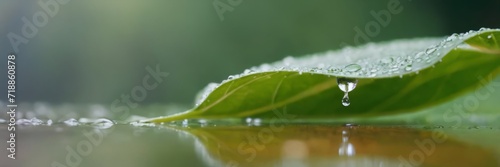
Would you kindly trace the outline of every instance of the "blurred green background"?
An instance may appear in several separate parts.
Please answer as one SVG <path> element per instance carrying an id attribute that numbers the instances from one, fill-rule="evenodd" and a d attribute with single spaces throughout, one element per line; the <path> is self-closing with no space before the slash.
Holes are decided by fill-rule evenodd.
<path id="1" fill-rule="evenodd" d="M 191 104 L 198 91 L 211 82 L 219 82 L 231 75 L 241 73 L 247 68 L 263 63 L 276 61 L 288 56 L 298 56 L 340 48 L 342 42 L 352 44 L 356 34 L 355 27 L 363 29 L 368 22 L 377 21 L 369 12 L 386 10 L 390 0 L 379 1 L 355 0 L 321 1 L 322 0 L 302 1 L 279 0 L 269 1 L 242 0 L 241 4 L 235 5 L 223 14 L 224 20 L 220 19 L 214 6 L 215 0 L 164 0 L 135 1 L 131 0 L 73 0 L 60 6 L 56 15 L 50 18 L 45 26 L 39 28 L 37 34 L 26 44 L 20 44 L 17 62 L 17 100 L 22 102 L 77 103 L 110 103 L 124 94 L 129 94 L 133 87 L 142 84 L 142 78 L 148 74 L 144 67 L 160 65 L 160 70 L 171 74 L 156 89 L 148 92 L 147 98 L 139 104 L 164 103 Z M 370 40 L 375 42 L 399 38 L 408 38 L 430 36 L 441 36 L 478 29 L 482 27 L 500 28 L 500 0 L 480 1 L 416 1 L 400 0 L 402 12 L 391 16 L 391 20 L 386 27 L 381 27 L 379 33 Z M 20 34 L 23 25 L 22 16 L 31 20 L 35 13 L 43 10 L 36 1 L 22 1 L 0 0 L 0 54 L 5 55 L 14 51 L 6 35 L 11 32 Z M 1 63 L 0 85 L 2 94 L 6 91 L 6 63 Z M 227 0 L 217 0 L 223 4 L 230 5 Z M 6 97 L 2 95 L 0 100 L 5 101 Z"/>

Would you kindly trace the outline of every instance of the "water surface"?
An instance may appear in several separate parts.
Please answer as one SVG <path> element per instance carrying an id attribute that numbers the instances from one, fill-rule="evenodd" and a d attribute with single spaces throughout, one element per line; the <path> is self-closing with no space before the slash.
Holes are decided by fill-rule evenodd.
<path id="1" fill-rule="evenodd" d="M 197 126 L 165 125 L 153 127 L 144 126 L 140 127 L 127 124 L 121 124 L 110 126 L 91 126 L 87 125 L 73 126 L 56 123 L 50 126 L 42 125 L 35 126 L 18 125 L 17 160 L 9 160 L 5 154 L 0 158 L 2 166 L 52 166 L 56 167 L 73 166 L 89 167 L 104 166 L 130 167 L 135 166 L 397 166 L 401 165 L 442 166 L 500 166 L 500 147 L 497 143 L 500 139 L 500 129 L 483 127 L 467 128 L 404 126 L 379 126 L 324 124 L 227 125 L 206 124 Z M 0 131 L 0 136 L 6 140 L 8 135 L 6 131 Z M 7 125 L 1 124 L 0 129 L 6 129 Z"/>

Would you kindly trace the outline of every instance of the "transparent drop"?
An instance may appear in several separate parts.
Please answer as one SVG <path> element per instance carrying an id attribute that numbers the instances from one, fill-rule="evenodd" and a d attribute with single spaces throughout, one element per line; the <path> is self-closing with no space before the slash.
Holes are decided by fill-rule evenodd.
<path id="1" fill-rule="evenodd" d="M 405 67 L 406 72 L 407 71 L 411 71 L 412 70 L 412 66 L 410 65 L 409 65 Z"/>
<path id="2" fill-rule="evenodd" d="M 39 119 L 38 120 L 35 116 L 35 118 L 27 119 L 20 119 L 16 121 L 16 124 L 21 125 L 34 125 L 34 126 L 38 125 L 42 125 L 43 123 L 43 121 Z"/>
<path id="3" fill-rule="evenodd" d="M 392 58 L 385 58 L 381 60 L 381 62 L 386 64 L 391 63 L 395 60 L 391 57 Z"/>
<path id="4" fill-rule="evenodd" d="M 345 106 L 349 106 L 350 104 L 350 102 L 347 91 L 344 95 L 344 97 L 342 99 L 342 105 Z"/>
<path id="5" fill-rule="evenodd" d="M 105 118 L 101 118 L 99 119 L 98 119 L 92 122 L 91 124 L 97 128 L 102 129 L 107 129 L 113 126 L 115 123 L 111 120 Z"/>
<path id="6" fill-rule="evenodd" d="M 353 90 L 356 86 L 358 81 L 357 79 L 347 78 L 337 78 L 337 83 L 339 88 L 344 92 L 349 92 Z"/>
<path id="7" fill-rule="evenodd" d="M 246 117 L 245 122 L 248 124 L 252 123 L 252 118 L 247 118 Z"/>
<path id="8" fill-rule="evenodd" d="M 254 72 L 254 71 L 250 69 L 246 69 L 245 71 L 244 69 L 244 74 L 250 74 Z"/>
<path id="9" fill-rule="evenodd" d="M 189 123 L 188 119 L 184 119 L 182 122 L 182 125 L 185 126 L 189 125 Z"/>
<path id="10" fill-rule="evenodd" d="M 349 92 L 355 89 L 356 86 L 358 81 L 357 79 L 347 78 L 337 78 L 337 83 L 339 88 L 345 93 L 342 99 L 342 105 L 347 106 L 351 105 L 350 104 L 350 101 L 348 96 L 348 92 Z"/>
<path id="11" fill-rule="evenodd" d="M 64 120 L 64 124 L 68 125 L 69 126 L 75 126 L 79 125 L 79 123 L 76 119 L 72 118 L 70 119 L 69 119 L 65 121 Z"/>
<path id="12" fill-rule="evenodd" d="M 418 58 L 420 58 L 424 56 L 426 54 L 423 52 L 418 52 L 415 57 Z"/>
<path id="13" fill-rule="evenodd" d="M 446 39 L 447 42 L 449 42 L 458 38 L 458 34 L 455 33 L 453 34 Z"/>
<path id="14" fill-rule="evenodd" d="M 345 66 L 345 67 L 344 69 L 349 72 L 356 72 L 360 70 L 361 68 L 361 66 L 357 64 L 352 64 Z"/>
<path id="15" fill-rule="evenodd" d="M 426 52 L 428 54 L 430 54 L 434 52 L 435 51 L 437 50 L 434 48 L 429 48 L 431 49 L 427 49 Z"/>

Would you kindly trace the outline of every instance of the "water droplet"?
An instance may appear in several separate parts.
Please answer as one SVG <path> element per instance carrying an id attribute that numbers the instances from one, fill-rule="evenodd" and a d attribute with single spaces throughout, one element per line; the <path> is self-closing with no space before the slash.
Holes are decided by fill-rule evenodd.
<path id="1" fill-rule="evenodd" d="M 342 99 L 342 105 L 345 106 L 349 106 L 350 104 L 350 102 L 347 91 L 344 95 L 344 97 Z"/>
<path id="2" fill-rule="evenodd" d="M 200 119 L 199 118 L 198 123 L 203 127 L 207 126 L 208 122 L 208 121 L 204 119 Z"/>
<path id="3" fill-rule="evenodd" d="M 405 68 L 406 71 L 411 71 L 412 69 L 412 65 L 407 65 Z"/>
<path id="4" fill-rule="evenodd" d="M 345 67 L 344 69 L 349 72 L 356 72 L 360 70 L 361 68 L 361 66 L 357 64 L 352 64 L 345 66 Z"/>
<path id="5" fill-rule="evenodd" d="M 65 121 L 64 120 L 64 124 L 68 125 L 69 126 L 75 126 L 79 125 L 79 123 L 76 119 L 72 118 L 70 119 L 69 119 Z"/>
<path id="6" fill-rule="evenodd" d="M 351 123 L 348 123 L 344 124 L 344 127 L 346 127 L 350 128 L 358 126 L 357 124 Z M 348 134 L 346 133 L 348 132 L 344 133 L 345 132 L 344 130 L 342 134 L 344 135 Z"/>
<path id="7" fill-rule="evenodd" d="M 424 56 L 426 54 L 423 52 L 418 52 L 415 57 L 418 58 L 420 58 Z"/>
<path id="8" fill-rule="evenodd" d="M 487 36 L 488 39 L 492 39 L 493 35 L 492 37 L 492 34 L 491 34 Z"/>
<path id="9" fill-rule="evenodd" d="M 339 88 L 345 93 L 342 99 L 342 105 L 347 106 L 351 105 L 350 104 L 350 101 L 348 96 L 348 92 L 353 91 L 356 86 L 358 81 L 357 79 L 347 78 L 337 78 L 337 83 Z"/>
<path id="10" fill-rule="evenodd" d="M 253 119 L 253 125 L 256 126 L 260 126 L 261 125 L 261 121 L 263 120 L 257 118 L 255 119 Z"/>
<path id="11" fill-rule="evenodd" d="M 458 38 L 458 34 L 455 33 L 453 34 L 446 39 L 447 42 L 449 42 Z"/>
<path id="12" fill-rule="evenodd" d="M 391 63 L 392 63 L 394 59 L 391 57 L 389 58 L 385 58 L 381 60 L 381 62 L 386 64 Z"/>
<path id="13" fill-rule="evenodd" d="M 108 119 L 103 118 L 99 118 L 101 119 L 98 119 L 92 122 L 92 126 L 93 125 L 100 129 L 107 129 L 111 127 L 115 124 L 114 122 Z"/>
<path id="14" fill-rule="evenodd" d="M 435 51 L 437 50 L 434 48 L 430 48 L 426 50 L 426 54 L 430 54 L 434 52 Z"/>
<path id="15" fill-rule="evenodd" d="M 250 69 L 246 69 L 245 71 L 244 69 L 244 74 L 248 75 L 249 74 L 253 73 L 254 71 Z"/>
<path id="16" fill-rule="evenodd" d="M 34 126 L 43 124 L 43 121 L 39 119 L 38 120 L 35 116 L 35 118 L 27 119 L 20 119 L 16 121 L 16 124 L 21 125 L 34 125 Z"/>
<path id="17" fill-rule="evenodd" d="M 340 89 L 344 92 L 349 92 L 353 90 L 356 86 L 358 81 L 357 79 L 347 78 L 337 78 L 337 82 Z"/>
<path id="18" fill-rule="evenodd" d="M 247 118 L 246 117 L 245 122 L 248 124 L 252 123 L 252 118 Z"/>
<path id="19" fill-rule="evenodd" d="M 130 125 L 138 127 L 154 127 L 157 125 L 153 123 L 147 123 L 136 121 L 138 122 L 131 122 Z"/>

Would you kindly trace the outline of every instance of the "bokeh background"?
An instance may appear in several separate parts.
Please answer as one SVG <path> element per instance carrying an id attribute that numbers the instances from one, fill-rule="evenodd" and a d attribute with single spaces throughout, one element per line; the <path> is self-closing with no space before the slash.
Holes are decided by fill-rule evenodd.
<path id="1" fill-rule="evenodd" d="M 241 4 L 231 7 L 232 11 L 225 11 L 222 21 L 214 7 L 214 2 L 218 1 L 229 5 L 227 0 L 161 0 L 140 1 L 134 0 L 71 0 L 67 4 L 61 5 L 57 14 L 49 19 L 47 25 L 39 28 L 37 35 L 19 47 L 17 73 L 17 100 L 23 102 L 45 102 L 57 105 L 61 103 L 83 104 L 94 103 L 109 104 L 123 94 L 130 94 L 131 88 L 142 84 L 142 78 L 148 74 L 144 67 L 160 65 L 161 70 L 170 74 L 158 88 L 148 92 L 147 98 L 139 104 L 164 103 L 191 104 L 197 92 L 211 82 L 219 82 L 231 75 L 241 73 L 247 68 L 263 63 L 276 61 L 288 56 L 299 56 L 341 48 L 341 43 L 353 44 L 355 26 L 363 29 L 368 22 L 376 21 L 369 11 L 387 10 L 388 1 L 348 0 L 325 1 L 321 0 L 300 1 L 280 0 L 269 1 L 243 0 Z M 380 33 L 370 39 L 374 42 L 402 38 L 441 36 L 473 30 L 483 27 L 500 28 L 500 0 L 470 1 L 421 1 L 399 0 L 404 11 L 392 16 L 388 25 L 381 28 Z M 15 1 L 11 0 L 0 0 L 0 56 L 14 51 L 6 35 L 11 32 L 21 35 L 22 17 L 32 19 L 34 13 L 43 11 L 36 0 Z M 0 63 L 0 101 L 6 101 L 6 63 Z M 6 62 L 4 55 L 0 62 Z"/>

